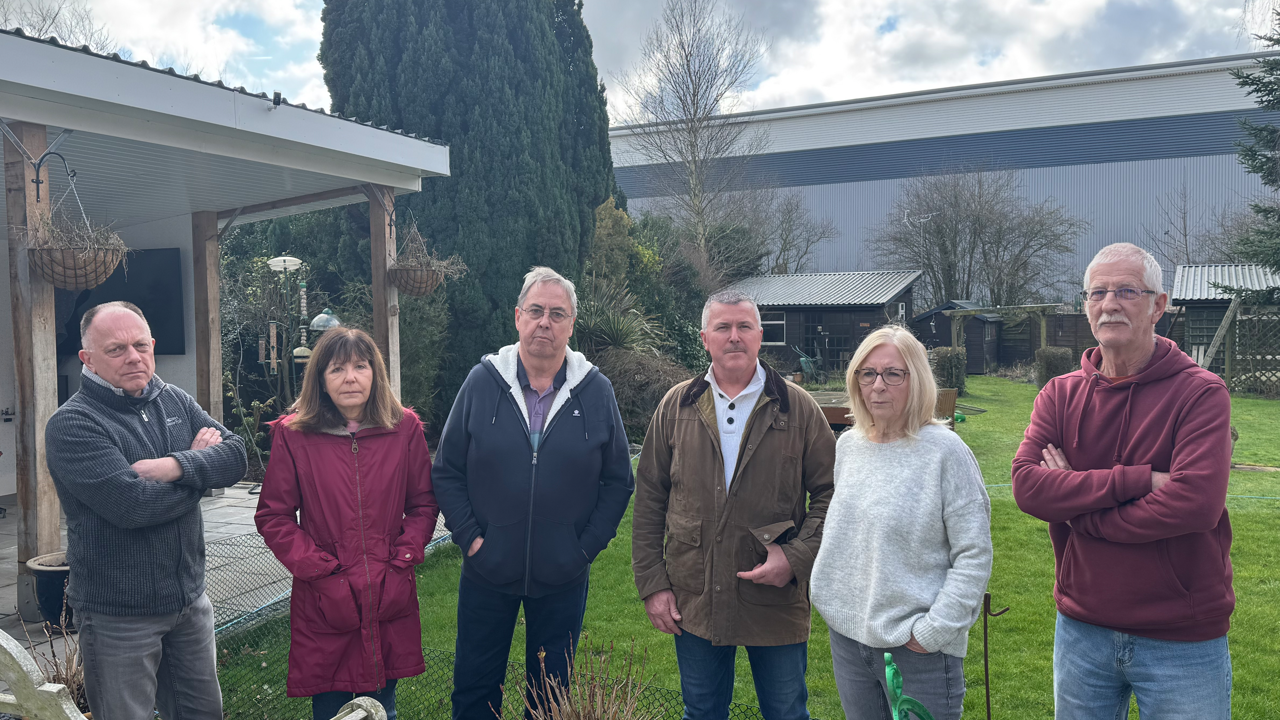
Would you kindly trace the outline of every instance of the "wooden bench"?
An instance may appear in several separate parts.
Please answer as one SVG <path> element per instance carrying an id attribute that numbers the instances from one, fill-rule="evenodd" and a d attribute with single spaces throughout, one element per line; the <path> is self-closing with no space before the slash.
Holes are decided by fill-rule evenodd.
<path id="1" fill-rule="evenodd" d="M 849 410 L 846 394 L 835 392 L 816 392 L 811 394 L 819 404 L 829 424 L 836 426 L 848 426 L 852 424 L 852 419 L 847 417 Z M 943 388 L 938 390 L 938 396 L 935 408 L 935 417 L 948 419 L 948 425 L 954 429 L 954 418 L 958 392 L 953 388 Z"/>

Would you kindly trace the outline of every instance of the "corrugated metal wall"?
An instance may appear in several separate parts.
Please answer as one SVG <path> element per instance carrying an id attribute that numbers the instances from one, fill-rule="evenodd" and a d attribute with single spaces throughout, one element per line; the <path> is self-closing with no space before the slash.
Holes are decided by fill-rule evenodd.
<path id="1" fill-rule="evenodd" d="M 1036 203 L 1052 197 L 1070 213 L 1088 221 L 1091 225 L 1073 257 L 1063 258 L 1064 275 L 1074 286 L 1091 257 L 1105 245 L 1122 241 L 1142 241 L 1144 225 L 1162 233 L 1165 227 L 1159 203 L 1180 190 L 1185 180 L 1193 216 L 1207 226 L 1214 211 L 1246 205 L 1248 199 L 1264 190 L 1255 176 L 1245 174 L 1234 155 L 1207 156 L 1029 169 L 1021 170 L 1028 199 Z M 907 268 L 877 264 L 868 253 L 867 242 L 878 226 L 889 219 L 903 179 L 796 187 L 813 217 L 832 220 L 842 235 L 817 247 L 811 271 L 820 272 Z M 1172 286 L 1173 268 L 1166 268 L 1166 289 Z M 645 200 L 632 201 L 632 210 L 644 210 Z"/>

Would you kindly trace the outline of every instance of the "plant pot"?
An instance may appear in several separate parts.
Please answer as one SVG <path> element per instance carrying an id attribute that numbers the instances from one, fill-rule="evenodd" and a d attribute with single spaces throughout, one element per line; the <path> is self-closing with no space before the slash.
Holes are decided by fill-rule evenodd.
<path id="1" fill-rule="evenodd" d="M 399 266 L 393 265 L 388 271 L 388 276 L 394 286 L 401 291 L 411 296 L 418 297 L 429 295 L 438 287 L 442 279 L 441 273 L 432 268 L 416 266 Z"/>
<path id="2" fill-rule="evenodd" d="M 27 561 L 27 566 L 33 573 L 36 583 L 36 595 L 39 608 L 44 619 L 56 628 L 62 627 L 62 614 L 65 607 L 68 630 L 72 628 L 72 608 L 65 604 L 65 590 L 70 568 L 66 563 L 66 553 L 61 551 L 34 557 Z"/>
<path id="3" fill-rule="evenodd" d="M 119 249 L 31 248 L 29 258 L 31 267 L 47 282 L 58 288 L 71 291 L 80 291 L 94 288 L 106 280 L 114 271 L 124 256 L 124 251 Z"/>

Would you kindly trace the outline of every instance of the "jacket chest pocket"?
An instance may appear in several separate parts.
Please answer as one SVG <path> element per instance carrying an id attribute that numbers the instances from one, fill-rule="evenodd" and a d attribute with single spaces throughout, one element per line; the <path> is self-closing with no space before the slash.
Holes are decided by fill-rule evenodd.
<path id="1" fill-rule="evenodd" d="M 702 520 L 672 513 L 667 514 L 667 540 L 665 550 L 665 561 L 668 577 L 673 586 L 695 594 L 702 594 L 704 587 L 705 549 L 702 545 Z"/>

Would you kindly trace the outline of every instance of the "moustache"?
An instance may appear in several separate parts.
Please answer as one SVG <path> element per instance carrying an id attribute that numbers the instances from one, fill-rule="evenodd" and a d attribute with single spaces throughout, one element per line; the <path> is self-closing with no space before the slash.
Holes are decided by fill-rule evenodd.
<path id="1" fill-rule="evenodd" d="M 1128 326 L 1132 325 L 1131 321 L 1125 316 L 1118 314 L 1110 314 L 1104 313 L 1099 317 L 1098 322 L 1099 324 L 1110 323 L 1120 323 Z"/>

